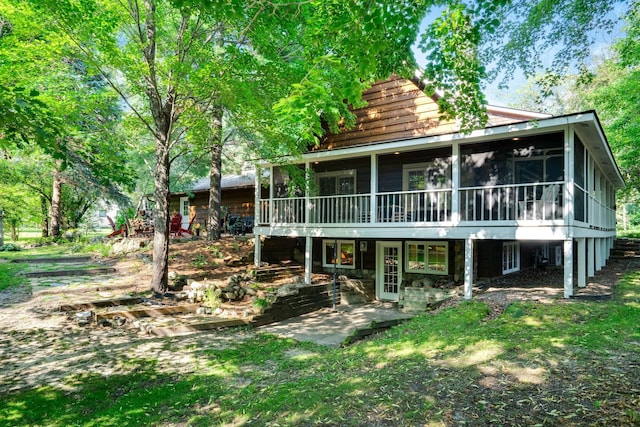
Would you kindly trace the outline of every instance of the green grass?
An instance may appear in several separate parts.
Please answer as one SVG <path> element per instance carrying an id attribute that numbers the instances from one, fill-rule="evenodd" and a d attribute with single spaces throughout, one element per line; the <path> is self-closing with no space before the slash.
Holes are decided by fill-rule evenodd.
<path id="1" fill-rule="evenodd" d="M 624 230 L 619 229 L 616 231 L 617 237 L 622 238 L 640 238 L 640 227 L 631 227 L 630 229 Z"/>
<path id="2" fill-rule="evenodd" d="M 391 425 L 636 425 L 640 420 L 639 374 L 640 352 L 640 272 L 631 272 L 620 281 L 614 299 L 604 302 L 563 301 L 552 304 L 524 302 L 510 304 L 502 315 L 492 315 L 488 305 L 474 301 L 415 318 L 379 336 L 345 348 L 332 349 L 261 334 L 223 346 L 216 344 L 216 335 L 211 335 L 208 346 L 196 349 L 179 339 L 164 339 L 163 350 L 176 355 L 188 350 L 199 366 L 179 375 L 162 364 L 179 362 L 157 360 L 154 352 L 143 357 L 123 353 L 127 372 L 110 375 L 86 374 L 63 376 L 61 385 L 46 385 L 0 397 L 0 425 L 99 426 L 180 425 L 203 426 L 232 425 Z"/>
<path id="3" fill-rule="evenodd" d="M 93 237 L 104 237 L 107 233 L 101 231 L 83 236 L 75 241 L 64 241 L 54 242 L 49 239 L 43 239 L 40 237 L 23 237 L 24 232 L 21 231 L 20 236 L 17 242 L 13 242 L 5 240 L 5 243 L 14 243 L 22 247 L 24 250 L 7 252 L 4 251 L 0 252 L 0 258 L 8 259 L 25 258 L 31 258 L 53 256 L 61 256 L 91 254 L 100 254 L 107 257 L 110 247 L 99 241 L 93 241 Z M 30 233 L 35 234 L 35 230 Z"/>
<path id="4" fill-rule="evenodd" d="M 18 274 L 29 266 L 24 263 L 13 263 L 4 261 L 0 261 L 0 292 L 15 287 L 27 286 L 28 282 L 28 279 Z"/>

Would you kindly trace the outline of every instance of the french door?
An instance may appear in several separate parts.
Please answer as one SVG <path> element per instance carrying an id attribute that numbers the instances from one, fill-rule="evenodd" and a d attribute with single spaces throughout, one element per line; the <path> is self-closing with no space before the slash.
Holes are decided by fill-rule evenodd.
<path id="1" fill-rule="evenodd" d="M 377 253 L 376 266 L 376 297 L 381 300 L 398 301 L 399 297 L 399 291 L 402 280 L 402 242 L 377 242 L 376 255 Z"/>
<path id="2" fill-rule="evenodd" d="M 189 197 L 181 197 L 180 200 L 180 214 L 182 215 L 182 219 L 181 228 L 186 229 L 188 228 L 190 220 L 190 206 Z"/>

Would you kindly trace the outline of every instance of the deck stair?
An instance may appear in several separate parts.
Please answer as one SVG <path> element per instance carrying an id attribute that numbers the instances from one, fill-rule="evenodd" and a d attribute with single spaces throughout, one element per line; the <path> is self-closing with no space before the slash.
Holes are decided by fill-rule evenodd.
<path id="1" fill-rule="evenodd" d="M 615 240 L 614 245 L 611 251 L 611 258 L 616 259 L 632 258 L 636 257 L 640 257 L 640 239 L 632 238 L 619 238 Z"/>
<path id="2" fill-rule="evenodd" d="M 256 269 L 256 281 L 263 282 L 275 281 L 304 275 L 304 267 L 300 265 L 294 264 L 283 265 L 279 264 L 271 265 Z"/>

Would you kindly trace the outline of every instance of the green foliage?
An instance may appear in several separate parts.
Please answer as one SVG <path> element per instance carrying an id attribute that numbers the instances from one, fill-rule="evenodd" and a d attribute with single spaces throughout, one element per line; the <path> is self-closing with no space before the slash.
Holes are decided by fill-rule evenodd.
<path id="1" fill-rule="evenodd" d="M 210 308 L 213 310 L 217 309 L 222 303 L 222 301 L 220 298 L 220 292 L 214 287 L 211 286 L 206 288 L 205 292 L 204 299 L 205 306 Z"/>
<path id="2" fill-rule="evenodd" d="M 267 299 L 263 298 L 256 298 L 253 304 L 255 308 L 259 309 L 261 313 L 262 312 L 267 309 L 270 305 L 269 301 Z"/>
<path id="3" fill-rule="evenodd" d="M 220 248 L 221 247 L 213 245 L 215 246 L 210 246 L 208 249 L 214 258 L 220 258 L 222 257 L 222 253 Z"/>
<path id="4" fill-rule="evenodd" d="M 18 245 L 14 243 L 6 243 L 2 245 L 0 245 L 0 252 L 13 252 L 20 251 L 22 250 L 21 246 Z"/>
<path id="5" fill-rule="evenodd" d="M 131 219 L 135 217 L 136 213 L 135 209 L 131 207 L 126 207 L 128 208 L 121 209 L 119 210 L 117 215 L 115 219 L 116 228 L 119 229 L 124 225 Z"/>
<path id="6" fill-rule="evenodd" d="M 13 263 L 0 261 L 0 292 L 9 289 L 14 289 L 28 285 L 28 279 L 19 273 L 26 268 L 27 265 L 23 263 Z"/>
<path id="7" fill-rule="evenodd" d="M 195 255 L 190 263 L 190 265 L 194 267 L 201 268 L 207 266 L 207 262 L 206 257 L 204 254 L 199 254 Z"/>

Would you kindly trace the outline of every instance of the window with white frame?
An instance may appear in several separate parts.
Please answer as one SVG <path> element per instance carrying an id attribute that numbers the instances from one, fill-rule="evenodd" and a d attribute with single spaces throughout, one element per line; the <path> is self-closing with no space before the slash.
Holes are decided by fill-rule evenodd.
<path id="1" fill-rule="evenodd" d="M 334 263 L 341 268 L 355 269 L 355 240 L 323 240 L 323 267 L 333 267 Z"/>
<path id="2" fill-rule="evenodd" d="M 356 169 L 349 169 L 351 170 L 346 170 L 327 172 L 320 172 L 315 174 L 318 188 L 318 195 L 322 196 L 345 195 L 356 194 Z"/>
<path id="3" fill-rule="evenodd" d="M 403 166 L 403 191 L 409 191 L 429 190 L 451 188 L 451 167 L 449 159 L 443 158 L 441 159 L 436 159 L 430 162 L 414 164 L 408 164 Z"/>
<path id="4" fill-rule="evenodd" d="M 448 274 L 448 242 L 424 241 L 409 241 L 405 243 L 406 263 L 405 267 L 407 272 L 413 272 L 431 274 L 437 274 L 444 275 Z"/>
<path id="5" fill-rule="evenodd" d="M 503 274 L 506 274 L 518 271 L 520 270 L 520 243 L 516 241 L 510 242 L 503 242 L 502 261 L 502 270 Z"/>

